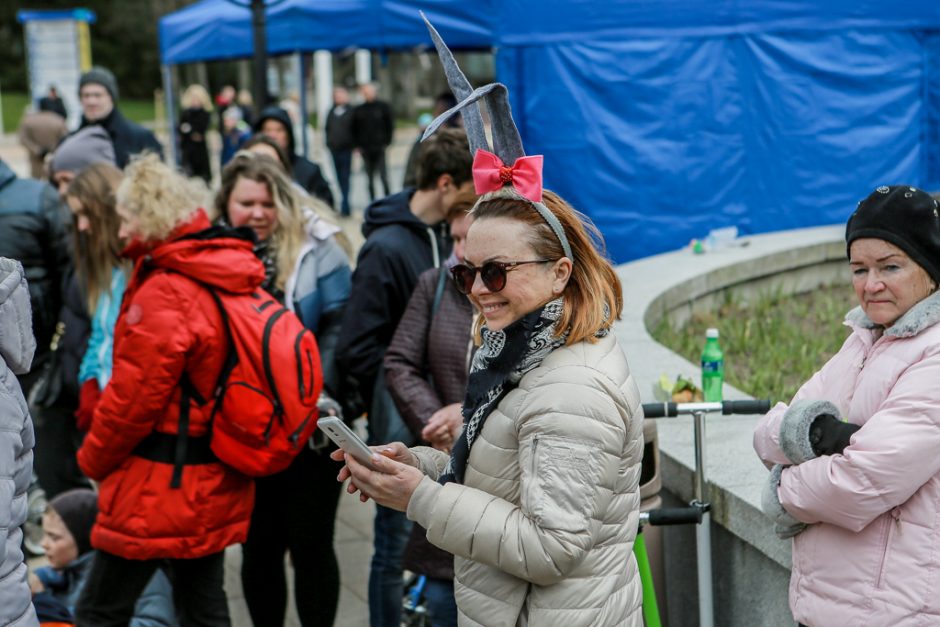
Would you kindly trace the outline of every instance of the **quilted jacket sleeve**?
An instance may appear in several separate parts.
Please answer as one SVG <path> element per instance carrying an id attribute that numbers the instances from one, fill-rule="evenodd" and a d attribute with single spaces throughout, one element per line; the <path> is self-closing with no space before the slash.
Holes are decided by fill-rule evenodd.
<path id="1" fill-rule="evenodd" d="M 408 516 L 426 528 L 430 542 L 450 552 L 496 568 L 537 585 L 550 585 L 564 579 L 578 566 L 595 543 L 601 527 L 600 520 L 611 501 L 616 487 L 627 433 L 626 426 L 634 418 L 621 390 L 604 374 L 583 365 L 552 368 L 529 388 L 514 407 L 503 401 L 498 410 L 517 417 L 520 476 L 520 504 L 516 504 L 471 487 L 451 483 L 441 486 L 424 479 L 409 505 Z M 485 472 L 499 469 L 480 469 Z"/>
<path id="2" fill-rule="evenodd" d="M 122 337 L 116 337 L 112 377 L 95 412 L 91 427 L 78 454 L 78 462 L 83 472 L 92 479 L 101 480 L 111 473 L 152 430 L 155 423 L 168 406 L 184 369 L 186 354 L 192 344 L 191 317 L 188 313 L 193 295 L 182 293 L 170 274 L 162 273 L 149 278 L 136 292 L 117 325 Z"/>
<path id="3" fill-rule="evenodd" d="M 400 413 L 414 436 L 419 439 L 424 426 L 432 414 L 444 406 L 427 377 L 427 342 L 430 323 L 430 311 L 436 285 L 437 271 L 422 275 L 410 299 L 384 357 L 386 385 Z"/>
<path id="4" fill-rule="evenodd" d="M 905 502 L 922 486 L 940 472 L 940 457 L 936 453 L 940 448 L 940 388 L 935 384 L 940 378 L 940 351 L 934 351 L 933 355 L 909 367 L 898 380 L 879 409 L 853 437 L 852 442 L 841 455 L 824 456 L 784 470 L 779 491 L 781 505 L 796 518 L 807 523 L 826 522 L 857 532 L 864 528 L 878 516 Z"/>

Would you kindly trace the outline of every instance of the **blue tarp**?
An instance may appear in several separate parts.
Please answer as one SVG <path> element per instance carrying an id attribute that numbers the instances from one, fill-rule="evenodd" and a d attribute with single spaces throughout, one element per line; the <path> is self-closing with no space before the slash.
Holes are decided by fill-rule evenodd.
<path id="1" fill-rule="evenodd" d="M 859 200 L 877 185 L 902 183 L 940 190 L 940 2 L 869 0 L 751 0 L 606 0 L 518 0 L 466 2 L 459 0 L 289 0 L 273 9 L 268 36 L 272 52 L 355 46 L 398 49 L 430 44 L 416 11 L 425 10 L 452 47 L 497 47 L 497 77 L 509 86 L 513 111 L 529 154 L 545 154 L 545 183 L 595 220 L 617 262 L 678 248 L 716 228 L 734 225 L 747 234 L 845 221 Z M 207 0 L 161 20 L 161 47 L 167 64 L 250 54 L 249 22 L 216 38 L 212 31 L 230 28 L 217 11 L 226 0 Z M 275 16 L 289 7 L 297 12 L 279 32 Z M 211 28 L 197 32 L 196 11 L 212 16 Z M 191 30 L 189 38 L 177 36 L 183 24 Z M 190 18 L 169 23 L 189 10 Z"/>
<path id="2" fill-rule="evenodd" d="M 490 48 L 494 40 L 489 15 L 476 10 L 474 3 L 451 0 L 290 0 L 267 1 L 271 6 L 266 13 L 268 53 L 274 55 L 321 50 L 341 50 L 351 48 L 386 49 L 404 49 L 430 45 L 430 39 L 418 12 L 423 9 L 450 44 L 456 48 Z M 253 51 L 251 12 L 247 0 L 204 0 L 162 18 L 159 23 L 160 52 L 163 64 L 176 64 L 250 57 Z"/>

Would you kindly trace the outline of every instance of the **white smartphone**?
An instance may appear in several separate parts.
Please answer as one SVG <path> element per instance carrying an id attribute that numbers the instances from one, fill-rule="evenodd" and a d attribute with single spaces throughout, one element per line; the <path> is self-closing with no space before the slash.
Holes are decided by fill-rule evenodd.
<path id="1" fill-rule="evenodd" d="M 353 430 L 348 427 L 340 418 L 332 416 L 318 418 L 317 425 L 333 442 L 348 454 L 353 455 L 359 462 L 373 470 L 375 469 L 371 461 L 372 451 Z"/>

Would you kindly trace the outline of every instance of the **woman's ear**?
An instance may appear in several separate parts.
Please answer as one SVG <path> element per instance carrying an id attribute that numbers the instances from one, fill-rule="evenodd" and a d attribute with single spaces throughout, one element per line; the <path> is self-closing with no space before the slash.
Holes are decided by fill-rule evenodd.
<path id="1" fill-rule="evenodd" d="M 564 290 L 571 276 L 573 265 L 571 261 L 568 257 L 563 257 L 555 261 L 551 271 L 554 273 L 552 289 L 555 296 L 560 295 Z"/>

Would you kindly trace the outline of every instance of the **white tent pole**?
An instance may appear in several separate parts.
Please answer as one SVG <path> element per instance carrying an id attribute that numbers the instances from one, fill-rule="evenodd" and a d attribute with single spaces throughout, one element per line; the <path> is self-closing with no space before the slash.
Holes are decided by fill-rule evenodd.
<path id="1" fill-rule="evenodd" d="M 372 82 L 372 74 L 371 51 L 364 49 L 358 49 L 355 54 L 355 72 L 357 85 Z"/>
<path id="2" fill-rule="evenodd" d="M 332 54 L 328 51 L 316 51 L 314 54 L 314 69 L 316 106 L 318 125 L 321 131 L 325 130 L 326 119 L 332 104 L 333 69 L 332 64 Z"/>
<path id="3" fill-rule="evenodd" d="M 177 126 L 176 113 L 176 104 L 174 94 L 174 88 L 171 69 L 169 65 L 163 64 L 161 67 L 163 77 L 164 93 L 166 101 L 167 130 L 169 138 L 169 144 L 170 148 L 169 153 L 169 162 L 174 165 L 180 164 L 180 157 L 178 149 L 176 130 Z"/>

